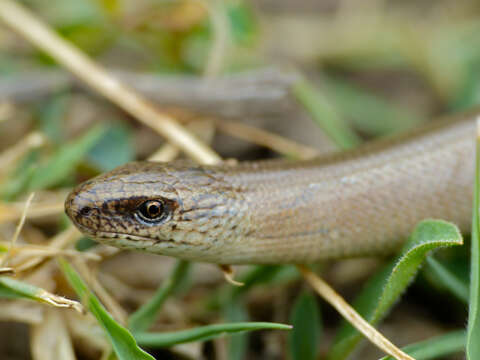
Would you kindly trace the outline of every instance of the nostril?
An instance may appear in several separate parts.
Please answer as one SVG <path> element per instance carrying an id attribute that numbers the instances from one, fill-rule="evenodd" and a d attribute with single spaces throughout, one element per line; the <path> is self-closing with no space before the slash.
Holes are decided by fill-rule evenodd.
<path id="1" fill-rule="evenodd" d="M 91 208 L 87 206 L 81 208 L 80 213 L 82 216 L 86 216 L 90 214 L 91 210 Z"/>

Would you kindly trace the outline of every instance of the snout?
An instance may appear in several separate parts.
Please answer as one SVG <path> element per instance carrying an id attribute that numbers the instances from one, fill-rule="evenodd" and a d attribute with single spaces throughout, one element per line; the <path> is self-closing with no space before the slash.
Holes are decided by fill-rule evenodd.
<path id="1" fill-rule="evenodd" d="M 94 215 L 98 212 L 95 205 L 95 202 L 86 195 L 89 194 L 85 192 L 84 185 L 80 185 L 71 192 L 67 197 L 64 204 L 66 213 L 76 227 L 80 229 L 83 232 L 91 233 L 95 231 L 98 226 L 98 215 Z"/>

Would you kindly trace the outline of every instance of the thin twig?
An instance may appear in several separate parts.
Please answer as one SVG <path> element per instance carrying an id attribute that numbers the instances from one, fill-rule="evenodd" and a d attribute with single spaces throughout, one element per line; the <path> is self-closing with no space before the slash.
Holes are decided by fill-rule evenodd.
<path id="1" fill-rule="evenodd" d="M 306 267 L 302 265 L 297 265 L 298 269 L 309 283 L 316 291 L 323 298 L 331 305 L 358 330 L 363 334 L 374 344 L 386 353 L 398 360 L 415 360 L 392 343 L 370 324 L 359 314 L 337 293 L 326 283 L 314 273 Z"/>
<path id="2" fill-rule="evenodd" d="M 5 173 L 13 166 L 11 165 L 17 164 L 18 160 L 23 156 L 30 150 L 42 146 L 45 142 L 45 137 L 39 132 L 32 132 L 14 145 L 0 153 L 0 173 Z"/>
<path id="3" fill-rule="evenodd" d="M 199 138 L 207 144 L 211 143 L 212 140 L 215 133 L 215 129 L 211 120 L 198 120 L 192 122 L 188 124 L 187 128 Z M 179 154 L 180 149 L 176 146 L 171 144 L 166 144 L 152 154 L 148 159 L 149 161 L 164 162 L 170 161 L 176 158 Z"/>
<path id="4" fill-rule="evenodd" d="M 64 202 L 49 203 L 48 202 L 42 203 L 35 203 L 30 207 L 29 212 L 29 219 L 36 219 L 49 216 L 53 216 L 61 214 L 64 210 Z M 0 224 L 3 223 L 16 220 L 21 217 L 21 210 L 19 209 L 20 204 L 16 203 L 14 204 L 4 203 L 0 203 Z"/>
<path id="5" fill-rule="evenodd" d="M 61 249 L 65 248 L 70 244 L 76 241 L 81 237 L 81 233 L 73 226 L 70 227 L 53 237 L 50 241 L 47 246 L 52 249 Z M 48 253 L 43 255 L 37 255 L 33 258 L 29 259 L 20 265 L 16 267 L 16 271 L 25 271 L 41 264 L 48 256 Z"/>
<path id="6" fill-rule="evenodd" d="M 319 155 L 319 152 L 315 149 L 295 142 L 279 135 L 236 121 L 223 121 L 216 121 L 216 125 L 219 130 L 231 136 L 269 148 L 283 155 L 295 157 L 301 159 L 309 159 Z"/>
<path id="7" fill-rule="evenodd" d="M 26 256 L 30 257 L 37 256 L 42 256 L 51 257 L 55 256 L 78 257 L 82 257 L 89 260 L 98 261 L 102 259 L 99 255 L 92 252 L 79 251 L 72 249 L 61 249 L 51 248 L 47 246 L 26 244 L 18 244 L 12 250 L 12 254 Z M 0 243 L 8 248 L 8 244 L 1 243 Z"/>
<path id="8" fill-rule="evenodd" d="M 33 191 L 29 196 L 25 204 L 24 211 L 23 209 L 22 215 L 10 243 L 10 247 L 1 264 L 3 267 L 7 265 L 21 230 L 22 230 L 27 214 L 28 208 L 29 208 L 34 196 L 34 195 Z"/>
<path id="9" fill-rule="evenodd" d="M 89 286 L 95 293 L 106 307 L 107 309 L 117 321 L 126 326 L 128 316 L 125 310 L 121 306 L 110 294 L 103 286 L 93 274 L 83 259 L 77 258 L 74 263 L 76 268 L 80 274 L 85 280 Z"/>
<path id="10" fill-rule="evenodd" d="M 153 129 L 183 150 L 192 158 L 204 164 L 213 164 L 221 161 L 219 156 L 180 125 L 170 116 L 160 112 L 150 103 L 133 90 L 129 88 L 112 76 L 73 45 L 60 37 L 44 23 L 28 10 L 15 1 L 7 0 L 0 0 L 0 18 L 10 27 L 47 53 L 91 87 L 145 124 Z"/>

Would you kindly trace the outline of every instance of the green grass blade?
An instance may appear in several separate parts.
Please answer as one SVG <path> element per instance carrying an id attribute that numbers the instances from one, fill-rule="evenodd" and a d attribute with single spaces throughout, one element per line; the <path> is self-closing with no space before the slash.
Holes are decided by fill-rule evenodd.
<path id="1" fill-rule="evenodd" d="M 23 299 L 30 300 L 59 307 L 68 307 L 73 308 L 80 312 L 81 312 L 83 308 L 79 303 L 48 292 L 48 291 L 30 284 L 6 277 L 0 277 L 0 298 L 15 299 Z"/>
<path id="2" fill-rule="evenodd" d="M 68 115 L 68 107 L 71 100 L 71 94 L 66 91 L 60 91 L 45 102 L 39 104 L 38 110 L 38 115 L 40 131 L 48 137 L 49 141 L 59 146 L 63 141 L 63 128 L 65 124 L 65 119 Z"/>
<path id="3" fill-rule="evenodd" d="M 135 337 L 140 345 L 155 348 L 166 347 L 182 343 L 197 341 L 203 341 L 229 334 L 238 333 L 248 331 L 263 330 L 267 329 L 276 330 L 290 330 L 292 327 L 288 325 L 275 323 L 261 322 L 241 322 L 237 323 L 216 324 L 198 327 L 186 330 L 164 333 L 136 333 Z"/>
<path id="4" fill-rule="evenodd" d="M 103 134 L 106 128 L 102 125 L 98 125 L 89 130 L 86 134 L 72 142 L 61 147 L 49 160 L 46 164 L 37 168 L 29 183 L 28 190 L 30 191 L 38 189 L 50 187 L 58 184 L 65 180 L 75 169 L 86 154 L 99 140 Z"/>
<path id="5" fill-rule="evenodd" d="M 392 103 L 368 90 L 336 77 L 331 77 L 323 79 L 327 85 L 328 94 L 341 114 L 353 124 L 356 129 L 373 136 L 381 136 L 394 133 L 401 132 L 419 125 L 423 120 L 415 113 Z"/>
<path id="6" fill-rule="evenodd" d="M 417 273 L 428 252 L 438 248 L 463 244 L 461 235 L 457 227 L 450 223 L 438 220 L 427 220 L 419 223 L 398 257 L 387 265 L 370 280 L 355 302 L 354 305 L 358 312 L 372 324 L 376 324 L 383 318 L 409 285 Z M 333 346 L 329 354 L 329 359 L 341 360 L 347 357 L 361 339 L 361 335 L 349 323 L 344 323 L 338 334 Z M 378 299 L 377 302 L 371 299 Z"/>
<path id="7" fill-rule="evenodd" d="M 129 327 L 133 333 L 138 332 L 146 331 L 151 325 L 155 321 L 156 317 L 164 302 L 168 297 L 175 290 L 187 273 L 189 268 L 189 262 L 178 260 L 175 266 L 172 273 L 158 289 L 150 301 L 142 306 L 129 317 Z"/>
<path id="8" fill-rule="evenodd" d="M 230 360 L 241 360 L 245 359 L 248 347 L 248 338 L 246 333 L 232 334 L 228 340 L 228 346 L 227 350 L 228 354 L 227 358 Z M 243 302 L 239 301 L 231 301 L 225 306 L 224 310 L 224 314 L 225 319 L 229 322 L 245 322 L 249 321 L 249 316 L 247 311 Z"/>
<path id="9" fill-rule="evenodd" d="M 479 312 L 480 302 L 480 221 L 479 214 L 480 198 L 480 141 L 477 133 L 476 167 L 474 192 L 473 211 L 471 245 L 471 264 L 470 287 L 470 300 L 467 337 L 466 353 L 469 360 L 475 360 L 480 358 L 480 314 Z M 480 120 L 478 125 L 480 128 Z"/>
<path id="10" fill-rule="evenodd" d="M 316 122 L 337 145 L 342 149 L 347 149 L 355 147 L 361 143 L 360 138 L 352 131 L 335 110 L 325 97 L 306 80 L 302 80 L 293 86 L 292 90 L 294 95 L 299 101 L 310 113 L 312 117 Z"/>
<path id="11" fill-rule="evenodd" d="M 82 301 L 94 316 L 103 328 L 119 360 L 154 360 L 154 358 L 137 346 L 136 341 L 126 328 L 117 323 L 107 311 L 96 297 L 92 294 L 83 281 L 73 268 L 64 260 L 60 260 L 60 264 L 64 274 Z"/>
<path id="12" fill-rule="evenodd" d="M 4 298 L 8 298 L 15 299 L 20 298 L 32 300 L 39 300 L 38 294 L 46 290 L 44 290 L 33 285 L 6 277 L 0 277 L 0 297 Z"/>
<path id="13" fill-rule="evenodd" d="M 463 302 L 468 303 L 469 299 L 469 287 L 468 283 L 459 278 L 448 269 L 441 263 L 431 256 L 426 259 L 428 265 L 433 274 L 438 278 L 442 285 Z"/>
<path id="14" fill-rule="evenodd" d="M 311 293 L 303 292 L 296 300 L 291 313 L 290 320 L 293 326 L 293 330 L 289 334 L 289 347 L 292 360 L 316 360 L 319 346 L 319 342 L 321 334 L 321 323 L 319 307 L 314 296 Z"/>
<path id="15" fill-rule="evenodd" d="M 126 163 L 135 159 L 135 152 L 133 144 L 133 137 L 132 130 L 121 123 L 114 126 L 110 126 L 92 148 L 88 152 L 87 156 L 89 164 L 92 164 L 97 169 L 102 172 L 109 171 L 118 166 Z"/>
<path id="16" fill-rule="evenodd" d="M 437 336 L 430 339 L 426 340 L 406 346 L 402 350 L 417 360 L 423 360 L 436 359 L 463 351 L 466 343 L 466 332 L 462 329 L 457 331 L 453 331 L 445 335 Z M 393 360 L 393 358 L 389 356 L 383 358 L 379 360 Z"/>

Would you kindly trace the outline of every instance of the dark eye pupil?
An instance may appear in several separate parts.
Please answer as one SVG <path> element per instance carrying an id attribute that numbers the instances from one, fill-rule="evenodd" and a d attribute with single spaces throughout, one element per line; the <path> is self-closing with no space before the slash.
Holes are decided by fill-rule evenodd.
<path id="1" fill-rule="evenodd" d="M 163 204 L 159 201 L 147 201 L 140 206 L 139 210 L 142 216 L 147 219 L 152 220 L 156 219 L 162 215 L 163 211 Z"/>
<path id="2" fill-rule="evenodd" d="M 158 215 L 159 211 L 159 206 L 158 206 L 155 204 L 150 204 L 148 207 L 148 211 L 151 216 L 155 216 Z"/>
<path id="3" fill-rule="evenodd" d="M 82 208 L 81 209 L 80 211 L 81 215 L 85 216 L 90 214 L 91 208 L 86 206 Z"/>

